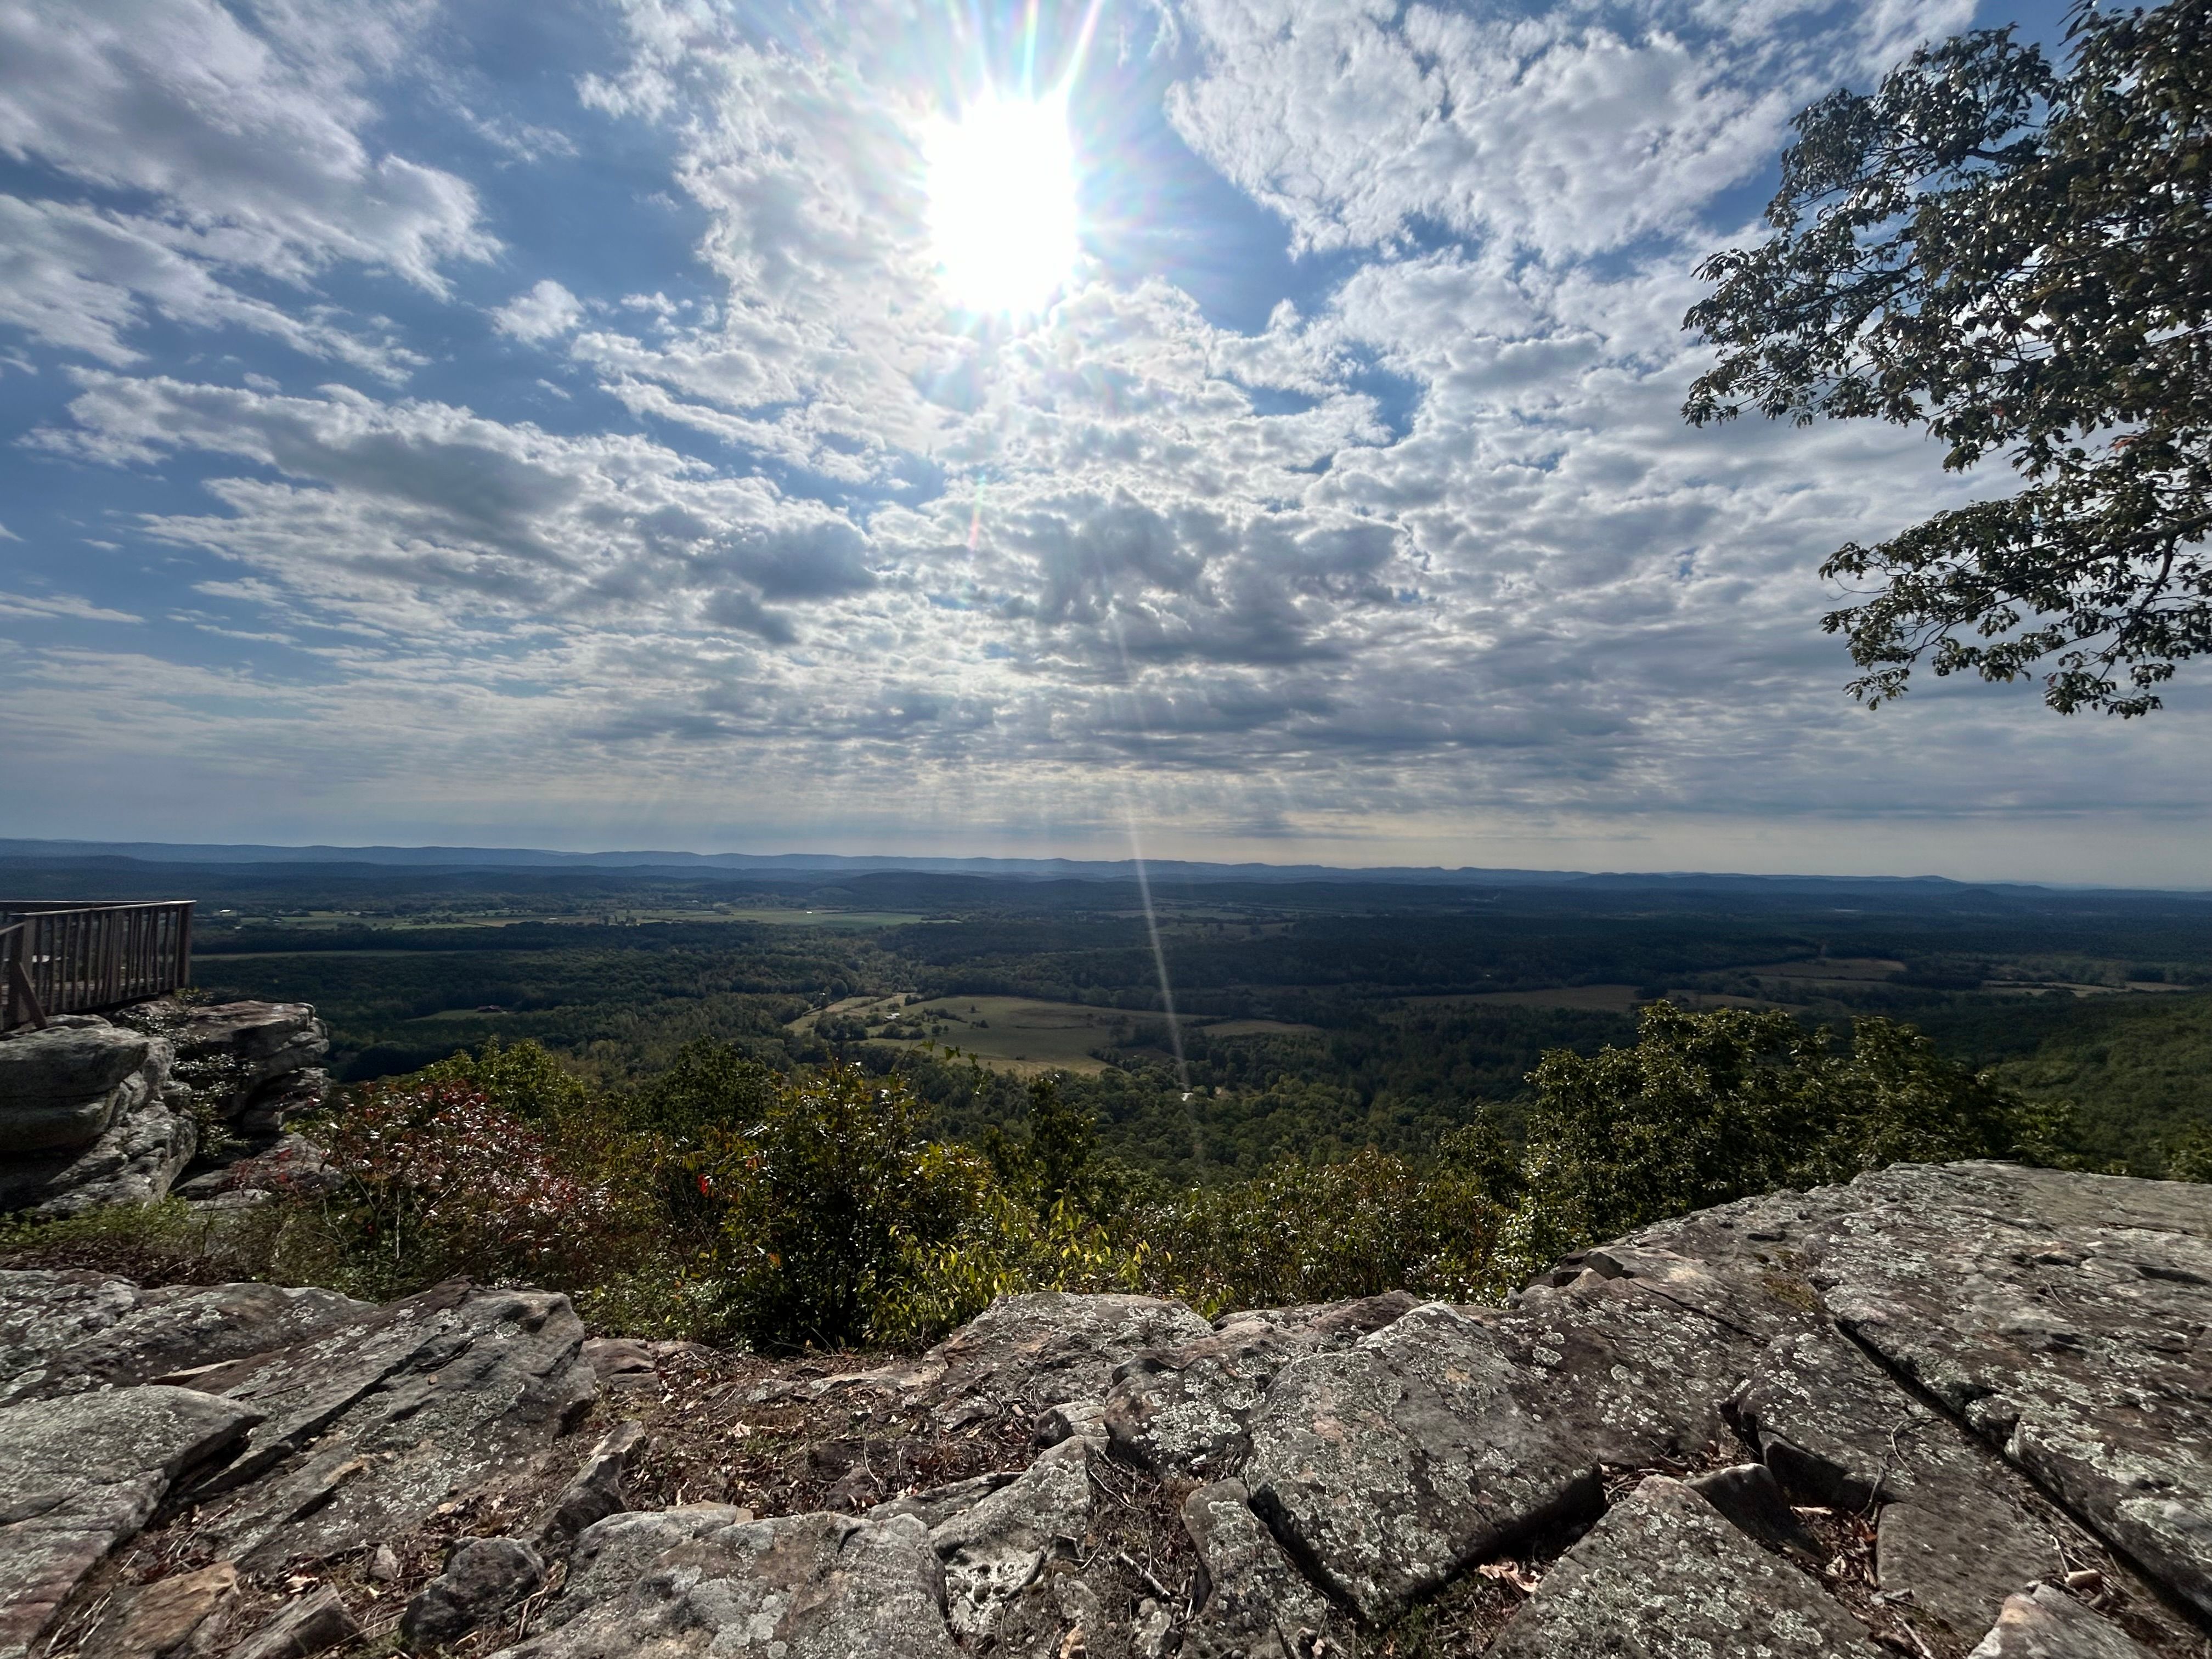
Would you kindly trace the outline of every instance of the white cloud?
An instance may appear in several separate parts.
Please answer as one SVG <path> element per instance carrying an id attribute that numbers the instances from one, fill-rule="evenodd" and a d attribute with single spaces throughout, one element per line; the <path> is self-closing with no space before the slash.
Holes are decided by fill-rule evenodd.
<path id="1" fill-rule="evenodd" d="M 113 362 L 126 360 L 141 302 L 187 325 L 239 325 L 280 337 L 301 349 L 387 371 L 406 360 L 384 343 L 362 341 L 312 301 L 283 307 L 239 292 L 235 278 L 246 272 L 306 290 L 318 274 L 341 260 L 385 270 L 432 294 L 445 294 L 447 263 L 488 258 L 498 245 L 479 225 L 475 191 L 453 173 L 369 147 L 361 135 L 378 114 L 366 86 L 402 63 L 427 9 L 409 0 L 330 9 L 269 3 L 244 15 L 214 0 L 0 0 L 0 155 L 39 163 L 110 202 L 12 202 L 8 320 L 46 343 Z"/>
<path id="2" fill-rule="evenodd" d="M 308 356 L 349 363 L 388 380 L 399 380 L 422 360 L 384 333 L 375 337 L 337 325 L 327 307 L 288 307 L 246 295 L 217 278 L 213 265 L 178 251 L 168 231 L 141 218 L 85 206 L 0 195 L 0 324 L 14 325 L 44 343 L 118 366 L 138 361 L 143 354 L 129 337 L 150 312 L 192 327 L 237 326 L 270 337 Z"/>
<path id="3" fill-rule="evenodd" d="M 2201 697 L 2153 732 L 2049 721 L 2032 692 L 1933 684 L 1876 720 L 1848 707 L 1814 568 L 1838 541 L 1885 532 L 1989 481 L 1947 477 L 1916 438 L 1886 428 L 1685 429 L 1677 407 L 1701 359 L 1678 331 L 1718 194 L 1767 162 L 1796 100 L 1961 18 L 1964 0 L 1859 6 L 1646 0 L 1536 11 L 1199 0 L 1177 9 L 1181 131 L 1308 247 L 1356 250 L 1332 289 L 1309 283 L 1249 335 L 1221 325 L 1165 278 L 1115 283 L 1097 266 L 1036 327 L 963 331 L 937 295 L 922 235 L 915 137 L 940 88 L 917 76 L 939 14 L 846 8 L 803 49 L 747 34 L 719 10 L 636 0 L 624 9 L 634 58 L 583 86 L 591 111 L 666 143 L 711 294 L 649 269 L 598 289 L 563 265 L 490 313 L 502 332 L 564 354 L 560 380 L 605 391 L 637 418 L 601 431 L 531 353 L 507 403 L 310 395 L 135 358 L 143 316 L 247 326 L 334 358 L 364 347 L 332 317 L 236 292 L 181 194 L 158 224 L 83 204 L 25 204 L 19 280 L 0 290 L 26 326 L 102 362 L 36 441 L 50 457 L 190 476 L 133 526 L 192 571 L 180 623 L 264 653 L 222 672 L 26 645 L 0 660 L 38 744 L 114 744 L 118 729 L 222 776 L 305 775 L 342 749 L 347 813 L 387 811 L 379 778 L 443 823 L 551 811 L 619 840 L 619 811 L 659 813 L 641 833 L 728 841 L 714 824 L 870 825 L 908 845 L 924 825 L 1118 836 L 1127 816 L 1177 825 L 1182 850 L 1411 837 L 1434 851 L 1480 831 L 1524 849 L 1567 824 L 1590 847 L 1632 848 L 1644 824 L 1729 824 L 1747 837 L 1814 821 L 1988 824 L 2014 814 L 2185 814 L 2208 803 L 2185 754 Z M 405 58 L 414 11 L 369 9 L 352 45 L 317 47 L 290 11 L 256 12 L 269 75 L 319 88 L 341 134 L 369 131 L 361 87 Z M 257 221 L 264 275 L 370 255 L 274 210 Z M 420 284 L 488 246 L 473 201 L 443 217 L 415 199 Z M 143 134 L 87 153 L 120 179 Z"/>
<path id="4" fill-rule="evenodd" d="M 59 619 L 142 623 L 144 619 L 139 616 L 98 605 L 76 595 L 30 595 L 0 591 L 0 615 L 34 620 Z"/>
<path id="5" fill-rule="evenodd" d="M 502 332 L 530 343 L 542 342 L 574 330 L 584 313 L 580 301 L 564 285 L 550 278 L 538 281 L 533 287 L 492 313 L 495 326 Z"/>
<path id="6" fill-rule="evenodd" d="M 1792 112 L 1843 74 L 1887 63 L 1911 37 L 1949 33 L 1972 17 L 1972 0 L 1849 9 L 1842 27 L 1806 28 L 1817 8 L 1645 0 L 1605 9 L 1563 4 L 1542 14 L 1502 9 L 1492 13 L 1370 0 L 1187 0 L 1180 13 L 1205 62 L 1202 72 L 1174 88 L 1167 107 L 1184 138 L 1252 196 L 1285 216 L 1300 248 L 1390 245 L 1425 221 L 1462 235 L 1491 235 L 1555 257 L 1596 252 L 1684 228 L 1694 210 L 1768 161 Z"/>

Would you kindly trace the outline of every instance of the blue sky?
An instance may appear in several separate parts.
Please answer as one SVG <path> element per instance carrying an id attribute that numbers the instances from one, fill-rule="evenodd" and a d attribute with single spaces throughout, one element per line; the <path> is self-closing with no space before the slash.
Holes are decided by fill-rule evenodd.
<path id="1" fill-rule="evenodd" d="M 2052 718 L 2028 688 L 1929 684 L 1873 716 L 1848 703 L 1820 559 L 2006 480 L 1945 476 L 1914 435 L 1871 426 L 1688 431 L 1675 412 L 1702 356 L 1678 329 L 1698 257 L 1753 230 L 1791 112 L 1839 81 L 1865 84 L 1921 40 L 2003 21 L 2048 39 L 2060 11 L 1942 0 L 1589 0 L 1401 6 L 1382 0 L 1110 0 L 1019 4 L 711 4 L 708 0 L 0 1 L 0 836 L 854 851 L 1165 855 L 1352 862 L 1832 871 L 2198 883 L 2212 860 L 2203 676 L 2148 722 Z M 1043 311 L 979 317 L 947 290 L 931 193 L 932 137 L 983 98 L 1066 92 L 1081 254 Z M 1042 209 L 1016 194 L 1002 208 L 1016 236 Z"/>

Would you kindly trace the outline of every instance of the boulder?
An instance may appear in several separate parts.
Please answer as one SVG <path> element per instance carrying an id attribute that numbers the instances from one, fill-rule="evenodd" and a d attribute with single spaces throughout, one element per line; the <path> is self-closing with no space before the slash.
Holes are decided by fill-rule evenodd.
<path id="1" fill-rule="evenodd" d="M 217 1207 L 228 1207 L 272 1195 L 320 1197 L 338 1190 L 346 1178 L 330 1165 L 321 1148 L 297 1133 L 283 1133 L 266 1149 L 206 1170 L 173 1188 L 175 1196 Z"/>
<path id="2" fill-rule="evenodd" d="M 1778 1339 L 1761 1353 L 1728 1403 L 1731 1419 L 1796 1501 L 1879 1516 L 1878 1578 L 1884 1590 L 1905 1595 L 1962 1641 L 1986 1626 L 2007 1597 L 2036 1578 L 2063 1571 L 2059 1540 L 2074 1534 L 2065 1522 L 2030 1514 L 2028 1487 L 1956 1425 L 1915 1400 L 1848 1340 L 1825 1327 Z"/>
<path id="3" fill-rule="evenodd" d="M 28 1211 L 46 1215 L 68 1215 L 112 1203 L 140 1203 L 163 1197 L 197 1146 L 197 1127 L 189 1115 L 173 1109 L 164 1093 L 174 1054 L 168 1042 L 89 1016 L 73 1016 L 45 1029 L 20 1031 L 0 1039 L 0 1211 Z"/>
<path id="4" fill-rule="evenodd" d="M 1225 1317 L 1202 1339 L 1177 1347 L 1138 1353 L 1123 1366 L 1104 1403 L 1103 1424 L 1117 1455 L 1158 1473 L 1176 1472 L 1196 1477 L 1215 1478 L 1237 1473 L 1249 1448 L 1245 1429 L 1251 1412 L 1285 1365 L 1301 1354 L 1345 1348 L 1419 1304 L 1404 1291 L 1340 1304 L 1242 1313 Z"/>
<path id="5" fill-rule="evenodd" d="M 724 1659 L 951 1659 L 957 1654 L 945 1622 L 943 1577 L 927 1532 L 910 1516 L 881 1522 L 817 1512 L 722 1528 L 672 1546 L 620 1593 L 585 1608 L 554 1629 L 501 1651 L 501 1659 L 630 1659 L 648 1653 L 659 1659 L 710 1654 Z"/>
<path id="6" fill-rule="evenodd" d="M 967 1647 L 990 1638 L 1003 1605 L 1030 1584 L 1056 1553 L 1073 1555 L 1089 1520 L 1091 1505 L 1088 1462 L 1099 1447 L 1097 1442 L 1073 1438 L 1047 1450 L 1017 1479 L 963 1508 L 929 1533 L 931 1542 L 944 1564 L 945 1593 L 953 1632 Z"/>
<path id="7" fill-rule="evenodd" d="M 167 1046 L 140 1032 L 120 1028 L 93 1017 L 80 1017 L 0 1037 L 0 1156 L 12 1157 L 87 1146 L 106 1129 L 121 1102 L 118 1093 L 126 1084 L 139 1082 L 138 1098 L 149 1092 L 142 1084 L 150 1060 L 171 1054 Z"/>
<path id="8" fill-rule="evenodd" d="M 1771 1471 L 1762 1462 L 1727 1466 L 1694 1477 L 1683 1483 L 1748 1537 L 1796 1560 L 1799 1565 L 1817 1570 L 1823 1563 L 1824 1551 L 1790 1504 Z"/>
<path id="9" fill-rule="evenodd" d="M 61 1218 L 108 1206 L 149 1204 L 167 1196 L 179 1173 L 190 1163 L 198 1146 L 198 1126 L 190 1115 L 173 1109 L 163 1097 L 155 1096 L 120 1106 L 109 1127 L 88 1148 L 47 1175 L 37 1188 L 21 1194 L 27 1209 L 41 1218 Z"/>
<path id="10" fill-rule="evenodd" d="M 1193 1659 L 1308 1659 L 1328 1626 L 1331 1609 L 1325 1599 L 1307 1582 L 1249 1507 L 1248 1489 L 1231 1480 L 1193 1491 L 1182 1507 L 1182 1518 L 1200 1558 L 1200 1570 L 1191 1591 L 1192 1612 L 1182 1650 Z"/>
<path id="11" fill-rule="evenodd" d="M 183 1476 L 234 1449 L 258 1417 L 249 1407 L 180 1388 L 141 1387 L 21 1403 L 0 1410 L 0 1659 L 16 1659 L 45 1633 L 71 1593 L 111 1551 L 139 1531 Z"/>
<path id="12" fill-rule="evenodd" d="M 371 1306 L 332 1291 L 249 1283 L 143 1290 L 124 1279 L 82 1270 L 0 1272 L 0 1404 L 150 1381 L 289 1346 L 374 1311 Z"/>
<path id="13" fill-rule="evenodd" d="M 164 1000 L 142 1006 L 137 1015 L 174 1042 L 184 1069 L 195 1073 L 225 1117 L 238 1118 L 275 1086 L 278 1091 L 297 1087 L 301 1075 L 318 1069 L 329 1048 L 327 1033 L 309 1004 L 246 1001 L 217 1005 L 189 1005 Z"/>
<path id="14" fill-rule="evenodd" d="M 2008 1462 L 2207 1613 L 2212 1613 L 2212 1394 L 2202 1386 L 2208 1291 L 2212 1291 L 2212 1188 L 1966 1164 L 1892 1166 L 1842 1188 L 1756 1200 L 1738 1212 L 1772 1243 L 1789 1243 L 1826 1310 L 1879 1361 L 1979 1435 Z M 1680 1237 L 1714 1228 L 1710 1216 L 1656 1231 Z"/>
<path id="15" fill-rule="evenodd" d="M 957 1424 L 1017 1412 L 1032 1416 L 1065 1402 L 1095 1400 L 1104 1393 L 1116 1370 L 1141 1352 L 1188 1344 L 1212 1334 L 1210 1324 L 1181 1302 L 1135 1295 L 1045 1291 L 1000 1297 L 966 1326 L 911 1364 L 827 1378 L 809 1386 L 817 1395 L 836 1390 L 884 1392 L 931 1408 L 940 1422 Z"/>
<path id="16" fill-rule="evenodd" d="M 1018 1478 L 1018 1472 L 994 1472 L 877 1504 L 864 1511 L 868 1519 L 884 1520 L 902 1515 L 914 1515 L 933 1530 Z"/>
<path id="17" fill-rule="evenodd" d="M 1247 1478 L 1255 1510 L 1320 1576 L 1322 1587 L 1371 1622 L 1391 1618 L 1478 1557 L 1552 1522 L 1596 1510 L 1601 1498 L 1595 1455 L 1564 1419 L 1527 1410 L 1515 1387 L 1528 1380 L 1513 1344 L 1490 1324 L 1434 1303 L 1416 1309 L 1346 1351 L 1304 1355 L 1285 1368 L 1252 1417 Z"/>
<path id="18" fill-rule="evenodd" d="M 1616 1505 L 1555 1565 L 1490 1650 L 1491 1659 L 1583 1659 L 1599 1654 L 1642 1659 L 1832 1659 L 1839 1655 L 1875 1659 L 1882 1653 L 1850 1615 L 1801 1571 L 1758 1547 L 1691 1489 L 1664 1476 L 1653 1476 Z"/>
<path id="19" fill-rule="evenodd" d="M 408 1601 L 398 1626 L 404 1644 L 416 1650 L 451 1643 L 538 1589 L 545 1581 L 545 1564 L 537 1551 L 521 1540 L 504 1536 L 467 1539 L 453 1552 L 441 1573 Z"/>
<path id="20" fill-rule="evenodd" d="M 652 1570 L 659 1559 L 678 1547 L 754 1520 L 750 1510 L 723 1504 L 698 1504 L 653 1511 L 617 1514 L 587 1528 L 575 1540 L 562 1588 L 546 1612 L 545 1623 L 555 1628 L 595 1605 L 621 1598 L 633 1583 Z"/>
<path id="21" fill-rule="evenodd" d="M 623 1483 L 628 1471 L 645 1446 L 647 1437 L 642 1425 L 632 1419 L 617 1424 L 600 1439 L 580 1469 L 557 1496 L 536 1534 L 540 1548 L 560 1552 L 586 1528 L 629 1507 Z"/>
<path id="22" fill-rule="evenodd" d="M 326 1584 L 316 1587 L 288 1604 L 276 1616 L 244 1642 L 232 1649 L 227 1659 L 307 1659 L 356 1638 L 361 1628 L 334 1589 Z"/>

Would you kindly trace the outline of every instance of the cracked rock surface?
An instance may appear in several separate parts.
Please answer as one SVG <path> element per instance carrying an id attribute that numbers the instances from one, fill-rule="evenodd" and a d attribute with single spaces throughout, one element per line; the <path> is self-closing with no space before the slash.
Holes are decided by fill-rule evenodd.
<path id="1" fill-rule="evenodd" d="M 1570 1257 L 1501 1308 L 1444 1306 L 1402 1295 L 1205 1318 L 1161 1298 L 1051 1293 L 1005 1298 L 926 1355 L 847 1370 L 853 1360 L 767 1362 L 673 1344 L 584 1340 L 565 1297 L 450 1284 L 382 1308 L 266 1285 L 147 1290 L 98 1273 L 0 1273 L 0 1653 L 108 1654 L 127 1626 L 165 1652 L 199 1652 L 220 1629 L 308 1632 L 316 1642 L 437 1643 L 465 1659 L 757 1654 L 763 1659 L 1303 1659 L 1921 1654 L 1927 1659 L 2212 1659 L 2212 1188 L 1967 1164 L 1896 1167 L 1841 1185 L 1705 1210 Z"/>
<path id="2" fill-rule="evenodd" d="M 632 1655 L 758 1655 L 763 1659 L 950 1659 L 957 1651 L 945 1622 L 944 1576 L 927 1532 L 912 1516 L 878 1522 L 828 1512 L 720 1527 L 671 1547 L 617 1595 L 604 1599 L 554 1631 L 501 1651 L 507 1659 L 629 1659 Z"/>
<path id="3" fill-rule="evenodd" d="M 1881 1652 L 1852 1619 L 1803 1574 L 1762 1550 L 1692 1489 L 1664 1476 L 1652 1476 L 1613 1507 L 1553 1568 L 1491 1651 L 1500 1659 L 1580 1659 L 1586 1655 L 1616 1652 L 1627 1659 L 1656 1659 L 1656 1656 L 1735 1653 L 1807 1659 L 1829 1655 L 1874 1659 Z"/>

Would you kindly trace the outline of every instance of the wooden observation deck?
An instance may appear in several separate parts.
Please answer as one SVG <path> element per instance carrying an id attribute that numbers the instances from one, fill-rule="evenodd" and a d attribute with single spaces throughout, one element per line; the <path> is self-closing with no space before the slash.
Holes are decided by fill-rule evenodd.
<path id="1" fill-rule="evenodd" d="M 0 900 L 0 1031 L 27 1024 L 41 1024 L 56 1013 L 98 1012 L 142 1000 L 184 987 L 189 981 L 193 900 L 103 903 Z"/>

